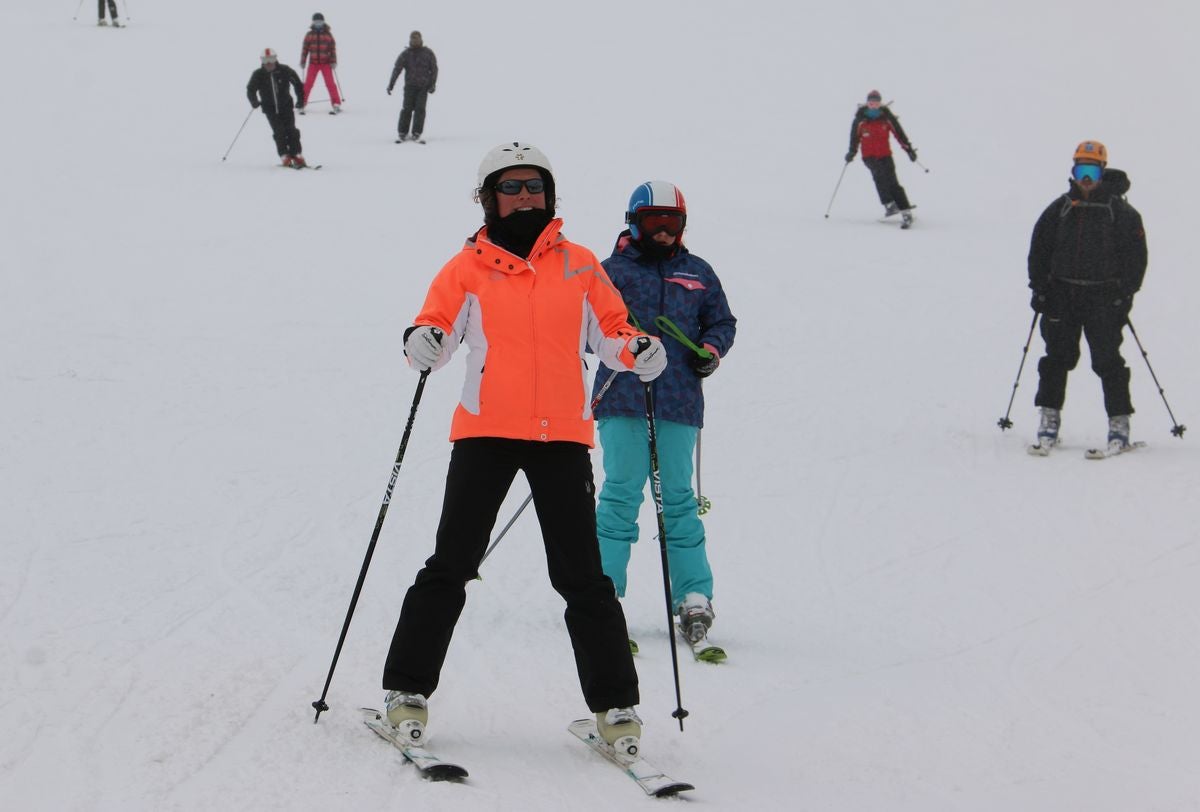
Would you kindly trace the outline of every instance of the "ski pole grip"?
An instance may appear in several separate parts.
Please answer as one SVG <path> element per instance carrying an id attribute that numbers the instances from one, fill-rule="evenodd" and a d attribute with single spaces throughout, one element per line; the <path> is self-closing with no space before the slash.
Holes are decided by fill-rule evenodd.
<path id="1" fill-rule="evenodd" d="M 635 358 L 642 352 L 650 347 L 651 343 L 649 338 L 645 336 L 639 336 L 636 340 L 636 347 L 631 351 Z"/>

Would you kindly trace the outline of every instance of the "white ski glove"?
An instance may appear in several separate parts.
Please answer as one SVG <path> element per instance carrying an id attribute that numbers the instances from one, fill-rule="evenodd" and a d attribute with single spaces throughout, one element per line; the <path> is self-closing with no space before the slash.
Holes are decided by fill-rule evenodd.
<path id="1" fill-rule="evenodd" d="M 405 353 L 409 360 L 410 365 L 418 372 L 423 372 L 430 369 L 438 363 L 445 349 L 442 343 L 443 333 L 440 329 L 430 326 L 418 326 L 410 332 L 405 343 Z"/>
<path id="2" fill-rule="evenodd" d="M 667 356 L 665 348 L 659 338 L 651 336 L 640 336 L 630 340 L 627 347 L 635 355 L 635 362 L 632 370 L 644 383 L 648 383 L 656 379 L 667 366 Z"/>

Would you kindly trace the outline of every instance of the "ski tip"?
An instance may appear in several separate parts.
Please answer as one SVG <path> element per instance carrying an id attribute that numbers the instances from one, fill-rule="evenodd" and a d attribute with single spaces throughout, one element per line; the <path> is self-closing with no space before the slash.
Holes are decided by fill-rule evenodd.
<path id="1" fill-rule="evenodd" d="M 420 770 L 422 776 L 431 781 L 457 781 L 469 777 L 468 771 L 459 765 L 442 763 L 426 767 Z"/>
<path id="2" fill-rule="evenodd" d="M 695 790 L 694 785 L 684 782 L 677 782 L 658 788 L 652 793 L 653 797 L 668 797 L 676 795 L 681 792 Z"/>

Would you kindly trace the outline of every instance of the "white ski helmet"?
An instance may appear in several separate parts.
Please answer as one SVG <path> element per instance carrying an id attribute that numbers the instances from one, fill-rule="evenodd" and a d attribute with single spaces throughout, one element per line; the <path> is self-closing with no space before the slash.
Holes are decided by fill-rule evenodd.
<path id="1" fill-rule="evenodd" d="M 278 62 L 277 53 L 272 49 L 266 48 L 260 56 L 261 65 L 273 64 Z"/>
<path id="2" fill-rule="evenodd" d="M 476 196 L 484 188 L 490 176 L 514 167 L 533 167 L 543 171 L 548 176 L 547 181 L 553 185 L 553 172 L 549 160 L 539 148 L 528 143 L 515 141 L 498 145 L 485 155 L 478 169 L 477 177 Z"/>

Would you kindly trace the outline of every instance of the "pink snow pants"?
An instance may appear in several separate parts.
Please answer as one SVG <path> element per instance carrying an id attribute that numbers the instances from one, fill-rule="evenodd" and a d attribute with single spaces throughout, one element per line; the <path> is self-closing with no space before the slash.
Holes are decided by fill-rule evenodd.
<path id="1" fill-rule="evenodd" d="M 333 105 L 341 105 L 341 100 L 333 74 L 332 67 L 329 63 L 318 64 L 314 62 L 309 62 L 304 87 L 304 97 L 305 105 L 309 103 L 311 91 L 315 83 L 318 73 L 322 74 L 331 100 Z"/>

